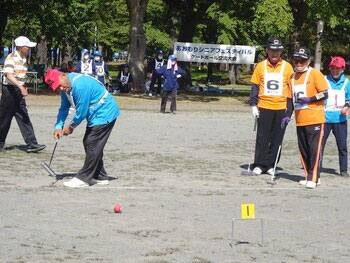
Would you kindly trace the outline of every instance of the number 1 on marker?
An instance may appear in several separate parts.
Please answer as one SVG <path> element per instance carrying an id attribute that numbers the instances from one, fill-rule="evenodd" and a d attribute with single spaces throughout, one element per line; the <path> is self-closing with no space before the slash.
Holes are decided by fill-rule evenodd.
<path id="1" fill-rule="evenodd" d="M 241 204 L 242 219 L 254 219 L 255 217 L 255 209 L 254 204 Z"/>

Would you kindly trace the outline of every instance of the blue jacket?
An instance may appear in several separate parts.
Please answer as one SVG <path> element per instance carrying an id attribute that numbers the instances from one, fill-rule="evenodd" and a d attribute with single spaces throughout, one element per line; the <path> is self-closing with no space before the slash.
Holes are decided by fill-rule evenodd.
<path id="1" fill-rule="evenodd" d="M 174 71 L 173 66 L 172 69 L 167 69 L 167 65 L 163 65 L 160 69 L 155 70 L 157 74 L 162 75 L 163 75 L 164 79 L 164 83 L 163 88 L 164 91 L 169 91 L 178 90 L 179 88 L 178 80 L 176 76 L 179 74 L 180 74 L 185 77 L 186 73 L 179 65 L 177 71 Z"/>
<path id="2" fill-rule="evenodd" d="M 344 122 L 348 120 L 348 116 L 342 116 L 340 111 L 325 111 L 326 123 L 337 123 Z M 327 75 L 326 77 L 332 88 L 332 89 L 337 90 L 341 90 L 343 86 L 346 79 L 344 72 L 340 77 L 340 79 L 335 81 L 331 75 Z M 345 92 L 345 100 L 348 101 L 350 100 L 350 82 L 349 80 L 344 90 Z M 327 105 L 327 99 L 324 104 Z"/>
<path id="3" fill-rule="evenodd" d="M 93 77 L 81 74 L 73 73 L 68 74 L 71 87 L 69 94 L 65 92 L 61 92 L 61 106 L 58 113 L 55 129 L 62 129 L 68 115 L 69 109 L 71 106 L 68 96 L 72 97 L 76 110 L 75 114 L 72 119 L 71 123 L 78 125 L 85 119 L 87 120 L 87 126 L 90 127 L 98 125 L 108 124 L 117 118 L 120 114 L 118 105 L 114 98 L 108 93 L 103 85 Z M 107 93 L 107 96 L 103 99 L 103 103 L 101 100 Z"/>

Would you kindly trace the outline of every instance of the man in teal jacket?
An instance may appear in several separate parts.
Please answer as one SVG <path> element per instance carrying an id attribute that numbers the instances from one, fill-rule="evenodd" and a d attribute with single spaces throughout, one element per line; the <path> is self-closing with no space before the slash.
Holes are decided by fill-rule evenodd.
<path id="1" fill-rule="evenodd" d="M 49 70 L 46 76 L 45 81 L 54 91 L 59 88 L 61 92 L 61 106 L 59 110 L 55 126 L 54 137 L 57 140 L 64 135 L 67 136 L 73 133 L 74 130 L 85 118 L 87 122 L 86 132 L 83 140 L 84 147 L 86 154 L 84 165 L 74 178 L 63 184 L 68 187 L 86 187 L 95 184 L 101 184 L 106 185 L 109 183 L 107 174 L 104 168 L 103 159 L 103 151 L 117 118 L 120 114 L 118 106 L 115 100 L 106 90 L 103 84 L 91 76 L 75 73 L 65 73 L 54 70 Z M 69 125 L 63 127 L 68 115 L 70 107 L 75 107 L 75 113 Z"/>

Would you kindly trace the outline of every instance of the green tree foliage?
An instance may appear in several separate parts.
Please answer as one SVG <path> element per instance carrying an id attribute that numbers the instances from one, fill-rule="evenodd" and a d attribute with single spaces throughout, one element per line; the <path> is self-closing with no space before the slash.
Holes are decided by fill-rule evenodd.
<path id="1" fill-rule="evenodd" d="M 225 0 L 148 0 L 143 27 L 146 37 L 146 55 L 153 55 L 157 48 L 171 52 L 174 41 L 252 45 L 260 46 L 258 52 L 262 50 L 267 38 L 271 36 L 280 36 L 286 44 L 290 54 L 296 45 L 306 45 L 312 49 L 316 41 L 316 21 L 323 20 L 325 25 L 322 37 L 323 51 L 327 54 L 348 54 L 350 47 L 350 1 L 338 0 L 243 0 L 239 1 Z M 46 42 L 48 48 L 60 48 L 64 54 L 71 55 L 83 48 L 94 48 L 95 26 L 98 28 L 96 38 L 100 48 L 110 57 L 114 51 L 129 50 L 129 31 L 130 19 L 126 0 L 30 0 L 3 0 L 0 4 L 0 48 L 4 46 L 11 46 L 11 40 L 20 35 L 25 35 L 34 40 Z M 183 66 L 189 70 L 188 65 Z"/>
<path id="2" fill-rule="evenodd" d="M 97 28 L 97 42 L 101 46 L 112 51 L 128 50 L 129 40 L 129 14 L 125 0 L 108 0 L 104 1 L 96 0 L 64 0 L 60 1 L 50 0 L 32 0 L 27 3 L 22 0 L 23 4 L 15 3 L 21 8 L 11 11 L 4 34 L 4 44 L 7 46 L 11 45 L 11 40 L 20 35 L 25 35 L 32 39 L 39 41 L 39 36 L 44 35 L 50 46 L 63 48 L 69 45 L 75 50 L 79 50 L 83 48 L 93 48 L 95 36 L 95 25 Z M 167 21 L 166 14 L 166 4 L 161 0 L 150 0 L 147 9 L 147 19 L 145 24 L 146 38 L 148 48 L 151 52 L 159 48 L 164 50 L 171 49 L 172 45 L 169 35 L 164 29 L 164 25 Z"/>
<path id="3" fill-rule="evenodd" d="M 294 30 L 294 20 L 292 10 L 287 0 L 260 0 L 257 4 L 254 16 L 253 29 L 254 35 L 259 43 L 265 43 L 267 38 L 273 36 L 278 36 L 286 41 L 290 41 L 292 34 Z"/>
<path id="4" fill-rule="evenodd" d="M 202 31 L 203 37 L 209 40 L 213 43 L 245 45 L 254 43 L 254 38 L 252 38 L 252 18 L 251 14 L 254 9 L 254 5 L 253 1 L 244 0 L 240 1 L 236 1 L 222 0 L 224 1 L 219 1 L 210 5 L 206 12 L 204 23 L 200 24 L 199 27 Z"/>
<path id="5" fill-rule="evenodd" d="M 341 53 L 345 54 L 349 52 L 350 46 L 350 1 L 334 0 L 307 0 L 308 6 L 308 14 L 307 18 L 305 22 L 305 30 L 309 29 L 309 34 L 314 36 L 310 39 L 313 41 L 309 44 L 314 44 L 315 39 L 315 24 L 320 20 L 324 21 L 325 26 L 324 31 L 322 35 L 322 42 L 324 51 L 328 53 Z"/>
<path id="6" fill-rule="evenodd" d="M 150 55 L 159 49 L 164 50 L 168 50 L 172 48 L 172 43 L 169 32 L 165 31 L 165 26 L 168 22 L 168 18 L 166 15 L 166 11 L 167 7 L 164 2 L 165 1 L 159 0 L 149 0 L 147 7 L 144 27 L 145 29 L 147 47 L 147 51 Z"/>

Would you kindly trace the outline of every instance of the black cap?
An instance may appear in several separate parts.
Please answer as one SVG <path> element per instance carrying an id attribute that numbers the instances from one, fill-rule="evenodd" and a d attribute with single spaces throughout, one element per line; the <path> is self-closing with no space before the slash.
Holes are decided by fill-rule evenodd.
<path id="1" fill-rule="evenodd" d="M 280 38 L 274 37 L 272 37 L 267 40 L 266 47 L 269 49 L 277 50 L 279 49 L 283 49 L 284 47 Z"/>
<path id="2" fill-rule="evenodd" d="M 299 47 L 301 48 L 296 49 L 293 55 L 295 57 L 299 57 L 305 59 L 309 59 L 311 57 L 311 53 L 309 49 L 304 47 Z"/>

